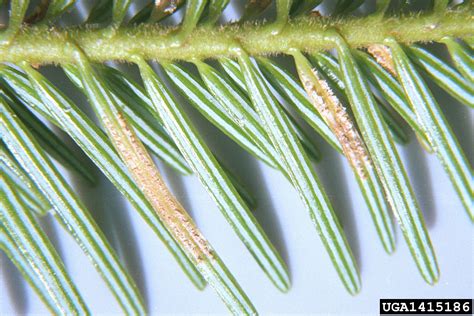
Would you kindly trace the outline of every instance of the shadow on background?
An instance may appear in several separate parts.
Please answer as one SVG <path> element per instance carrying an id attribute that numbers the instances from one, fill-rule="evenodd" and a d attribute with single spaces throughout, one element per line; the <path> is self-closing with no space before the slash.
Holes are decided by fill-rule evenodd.
<path id="1" fill-rule="evenodd" d="M 71 173 L 72 185 L 93 216 L 131 274 L 148 304 L 147 289 L 139 248 L 136 243 L 136 235 L 131 224 L 129 210 L 124 205 L 124 200 L 109 181 L 97 171 L 99 179 L 97 186 L 92 187 Z M 262 173 L 257 162 L 240 148 L 208 123 L 194 110 L 186 109 L 211 147 L 256 198 L 259 206 L 253 213 L 288 266 L 290 261 L 278 217 L 274 215 L 272 198 L 264 182 Z M 317 172 L 340 220 L 360 268 L 362 267 L 359 240 L 356 229 L 354 212 L 357 206 L 352 205 L 341 156 L 327 146 L 322 145 L 323 158 L 316 166 Z M 436 221 L 436 217 L 430 171 L 427 165 L 426 153 L 418 146 L 414 138 L 402 151 L 406 159 L 406 167 L 411 175 L 411 180 L 415 188 L 428 225 L 433 226 Z M 468 108 L 460 104 L 430 82 L 433 93 L 436 97 L 471 164 L 474 159 L 472 114 Z M 2 265 L 1 271 L 17 313 L 24 314 L 28 312 L 28 302 L 26 284 L 22 279 L 21 275 L 4 255 L 0 253 Z M 41 70 L 83 109 L 88 108 L 85 98 L 66 80 L 59 69 L 47 67 Z M 164 168 L 168 182 L 178 198 L 188 211 L 192 206 L 180 175 L 168 168 Z M 56 229 L 51 217 L 42 220 L 43 227 L 60 254 L 62 253 Z M 74 143 L 62 133 L 59 133 L 68 144 Z M 74 147 L 78 155 L 85 156 L 78 148 Z M 91 118 L 92 110 L 84 110 Z M 88 159 L 84 158 L 85 163 L 91 163 Z M 240 0 L 239 8 L 245 2 Z M 313 131 L 307 131 L 313 135 Z"/>
<path id="2" fill-rule="evenodd" d="M 132 226 L 129 211 L 134 211 L 131 207 L 127 207 L 128 203 L 123 203 L 126 201 L 112 184 L 97 170 L 96 174 L 98 180 L 97 184 L 93 186 L 73 172 L 69 172 L 70 178 L 70 183 L 76 193 L 89 211 L 126 268 L 135 281 L 145 301 L 146 305 L 148 301 L 146 295 L 146 281 L 144 276 L 140 251 L 137 242 L 136 235 Z M 45 68 L 45 74 L 64 92 L 71 98 L 79 108 L 96 121 L 92 110 L 89 106 L 86 99 L 64 76 L 58 68 Z M 79 154 L 85 155 L 81 151 L 68 136 L 61 132 L 64 140 Z M 85 162 L 90 162 L 88 158 L 84 157 Z"/>
<path id="3" fill-rule="evenodd" d="M 359 211 L 352 201 L 349 187 L 346 181 L 345 171 L 343 166 L 345 158 L 331 148 L 323 151 L 322 158 L 316 165 L 316 174 L 320 179 L 322 185 L 332 204 L 334 211 L 337 216 L 346 235 L 347 239 L 359 268 L 360 273 L 362 270 L 362 259 L 360 255 L 360 248 L 359 239 L 357 231 L 355 217 L 354 213 Z M 366 204 L 362 206 L 364 212 L 368 212 Z"/>
<path id="4" fill-rule="evenodd" d="M 418 144 L 416 136 L 412 134 L 411 137 L 410 143 L 403 146 L 400 152 L 404 156 L 405 166 L 409 176 L 410 181 L 414 190 L 427 226 L 431 228 L 435 225 L 436 219 L 436 208 L 434 204 L 433 193 L 433 189 L 431 181 L 430 171 L 427 164 L 427 152 Z"/>
<path id="5" fill-rule="evenodd" d="M 48 214 L 45 216 L 40 218 L 40 223 L 43 230 L 47 235 L 50 241 L 54 247 L 60 258 L 64 258 L 63 247 L 61 246 L 61 242 L 58 233 L 58 227 L 55 219 L 52 214 Z"/>
<path id="6" fill-rule="evenodd" d="M 24 315 L 28 312 L 29 306 L 29 300 L 27 288 L 28 284 L 23 278 L 21 273 L 19 271 L 2 250 L 0 253 L 0 264 L 1 262 L 0 271 L 1 278 L 5 283 L 9 294 L 8 296 L 11 301 L 13 306 L 15 310 L 18 315 Z M 5 296 L 2 300 L 7 298 Z"/>
<path id="7" fill-rule="evenodd" d="M 362 264 L 360 254 L 360 248 L 354 214 L 355 208 L 350 197 L 350 190 L 346 181 L 346 177 L 343 164 L 346 163 L 345 158 L 333 149 L 330 145 L 326 143 L 318 133 L 302 119 L 290 105 L 280 99 L 280 100 L 290 111 L 310 138 L 312 142 L 316 145 L 321 154 L 320 160 L 316 162 L 312 162 L 313 167 L 326 193 L 346 235 L 349 244 L 352 250 L 360 271 L 362 270 Z M 288 57 L 275 57 L 274 60 L 281 66 L 293 74 L 294 78 L 298 78 L 293 59 Z M 362 206 L 367 209 L 366 205 Z"/>
<path id="8" fill-rule="evenodd" d="M 289 265 L 287 251 L 281 231 L 281 227 L 277 217 L 273 211 L 273 206 L 270 195 L 262 178 L 262 174 L 256 160 L 210 123 L 182 97 L 176 92 L 180 104 L 186 104 L 185 109 L 188 116 L 192 118 L 193 125 L 199 130 L 201 136 L 205 139 L 206 143 L 214 154 L 236 177 L 253 196 L 257 202 L 257 210 L 252 210 L 255 217 L 266 233 L 278 252 L 280 253 L 284 261 Z"/>

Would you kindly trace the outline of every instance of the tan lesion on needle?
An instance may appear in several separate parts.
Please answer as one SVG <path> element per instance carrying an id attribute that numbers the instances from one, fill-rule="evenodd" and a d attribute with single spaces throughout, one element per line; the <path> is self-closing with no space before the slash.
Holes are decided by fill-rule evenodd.
<path id="1" fill-rule="evenodd" d="M 367 168 L 372 166 L 366 147 L 362 139 L 351 118 L 348 114 L 345 108 L 334 94 L 332 90 L 324 79 L 321 79 L 316 71 L 313 69 L 311 74 L 306 74 L 305 72 L 299 71 L 299 76 L 304 88 L 308 95 L 311 101 L 326 123 L 333 132 L 341 145 L 344 154 L 355 171 L 361 178 L 367 179 Z M 313 78 L 308 77 L 311 75 Z"/>
<path id="2" fill-rule="evenodd" d="M 213 251 L 205 238 L 195 225 L 192 219 L 169 190 L 163 180 L 159 172 L 145 148 L 121 112 L 114 113 L 119 126 L 110 121 L 108 118 L 104 118 L 103 122 L 111 137 L 117 150 L 128 168 L 134 180 L 170 232 L 179 242 L 183 244 L 186 251 L 191 254 L 194 260 L 198 263 L 206 259 L 213 259 Z"/>
<path id="3" fill-rule="evenodd" d="M 377 62 L 378 63 L 395 77 L 397 77 L 397 75 L 394 63 L 392 57 L 390 49 L 386 46 L 381 44 L 372 44 L 367 47 L 367 49 L 368 53 L 374 57 Z"/>

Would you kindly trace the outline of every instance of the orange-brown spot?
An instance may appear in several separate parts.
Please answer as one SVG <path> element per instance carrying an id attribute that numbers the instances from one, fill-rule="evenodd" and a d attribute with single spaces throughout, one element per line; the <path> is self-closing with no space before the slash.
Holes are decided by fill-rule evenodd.
<path id="1" fill-rule="evenodd" d="M 368 45 L 367 51 L 376 59 L 377 63 L 378 63 L 388 71 L 395 77 L 397 76 L 390 49 L 387 46 L 379 44 L 373 44 L 369 46 Z"/>
<path id="2" fill-rule="evenodd" d="M 109 132 L 117 150 L 126 164 L 136 183 L 168 229 L 171 234 L 179 241 L 183 244 L 187 252 L 193 256 L 197 263 L 201 262 L 205 257 L 213 259 L 213 251 L 207 241 L 195 225 L 193 221 L 188 214 L 167 187 L 148 153 L 141 142 L 137 137 L 134 131 L 119 111 L 116 115 L 119 127 L 106 118 L 103 123 Z"/>
<path id="3" fill-rule="evenodd" d="M 364 143 L 355 125 L 343 106 L 333 92 L 325 80 L 319 78 L 318 73 L 313 70 L 314 79 L 304 73 L 299 72 L 300 79 L 312 103 L 335 135 L 341 145 L 344 154 L 355 171 L 363 179 L 367 178 L 366 168 L 371 167 L 371 162 Z"/>

